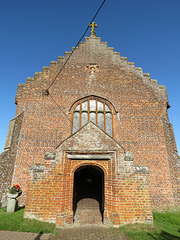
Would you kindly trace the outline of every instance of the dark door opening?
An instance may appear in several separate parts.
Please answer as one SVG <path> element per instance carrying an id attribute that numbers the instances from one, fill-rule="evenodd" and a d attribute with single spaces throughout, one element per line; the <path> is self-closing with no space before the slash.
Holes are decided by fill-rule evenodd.
<path id="1" fill-rule="evenodd" d="M 100 168 L 92 166 L 84 166 L 77 169 L 74 175 L 74 183 L 73 202 L 73 207 L 74 215 L 75 215 L 77 208 L 77 203 L 81 200 L 87 198 L 93 199 L 97 200 L 99 204 L 100 210 L 102 217 L 102 221 L 103 219 L 104 205 L 104 173 Z"/>

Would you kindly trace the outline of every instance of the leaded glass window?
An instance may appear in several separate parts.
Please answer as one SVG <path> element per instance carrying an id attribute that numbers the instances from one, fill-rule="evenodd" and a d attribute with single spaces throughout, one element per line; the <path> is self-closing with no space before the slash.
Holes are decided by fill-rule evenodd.
<path id="1" fill-rule="evenodd" d="M 84 126 L 87 122 L 91 121 L 96 124 L 103 130 L 109 134 L 111 136 L 113 135 L 112 130 L 112 112 L 109 106 L 105 103 L 104 102 L 97 99 L 91 99 L 93 98 L 86 100 L 85 100 L 79 103 L 75 108 L 73 112 L 73 133 L 77 131 L 80 128 Z"/>

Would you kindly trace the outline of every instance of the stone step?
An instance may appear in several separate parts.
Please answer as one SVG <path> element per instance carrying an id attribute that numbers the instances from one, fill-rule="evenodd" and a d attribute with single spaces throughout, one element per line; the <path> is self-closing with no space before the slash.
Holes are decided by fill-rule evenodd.
<path id="1" fill-rule="evenodd" d="M 77 225 L 94 224 L 102 224 L 102 216 L 99 207 L 99 202 L 94 199 L 87 198 L 79 201 L 77 205 L 77 208 L 74 219 L 74 224 Z"/>
<path id="2" fill-rule="evenodd" d="M 92 210 L 88 209 L 86 210 L 82 209 L 78 209 L 80 210 L 77 210 L 74 218 L 74 224 L 78 225 L 91 224 L 102 224 L 102 218 L 101 214 L 99 210 Z"/>

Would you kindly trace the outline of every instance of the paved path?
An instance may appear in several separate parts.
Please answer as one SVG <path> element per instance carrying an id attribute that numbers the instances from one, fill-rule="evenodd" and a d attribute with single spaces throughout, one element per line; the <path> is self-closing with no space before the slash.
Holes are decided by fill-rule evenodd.
<path id="1" fill-rule="evenodd" d="M 0 231 L 0 240 L 49 240 L 50 238 L 50 234 L 37 233 L 33 233 L 19 232 L 11 231 L 13 232 L 9 231 Z"/>
<path id="2" fill-rule="evenodd" d="M 50 240 L 130 240 L 123 232 L 118 229 L 101 226 L 94 226 L 90 225 L 92 226 L 75 227 L 63 229 L 59 229 L 58 232 L 59 233 L 55 236 L 51 235 L 50 238 Z"/>
<path id="3" fill-rule="evenodd" d="M 128 240 L 130 239 L 126 236 L 125 236 L 123 232 L 119 231 L 119 229 L 110 228 L 106 227 L 88 226 L 85 226 L 81 227 L 75 227 L 63 229 L 58 229 L 58 234 L 54 235 L 40 233 L 38 234 L 32 233 L 14 232 L 4 231 L 0 231 L 0 240 Z"/>

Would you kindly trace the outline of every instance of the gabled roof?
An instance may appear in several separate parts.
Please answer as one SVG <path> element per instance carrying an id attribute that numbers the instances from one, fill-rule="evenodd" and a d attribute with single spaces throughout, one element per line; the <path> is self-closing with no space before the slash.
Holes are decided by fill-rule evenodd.
<path id="1" fill-rule="evenodd" d="M 108 149 L 112 149 L 121 148 L 125 153 L 125 149 L 113 138 L 105 132 L 95 124 L 94 123 L 90 121 L 81 128 L 76 132 L 71 135 L 60 143 L 56 148 L 56 149 L 65 144 L 69 145 L 70 142 L 70 148 L 87 148 L 89 151 L 92 147 L 92 150 L 99 149 L 107 147 Z"/>

